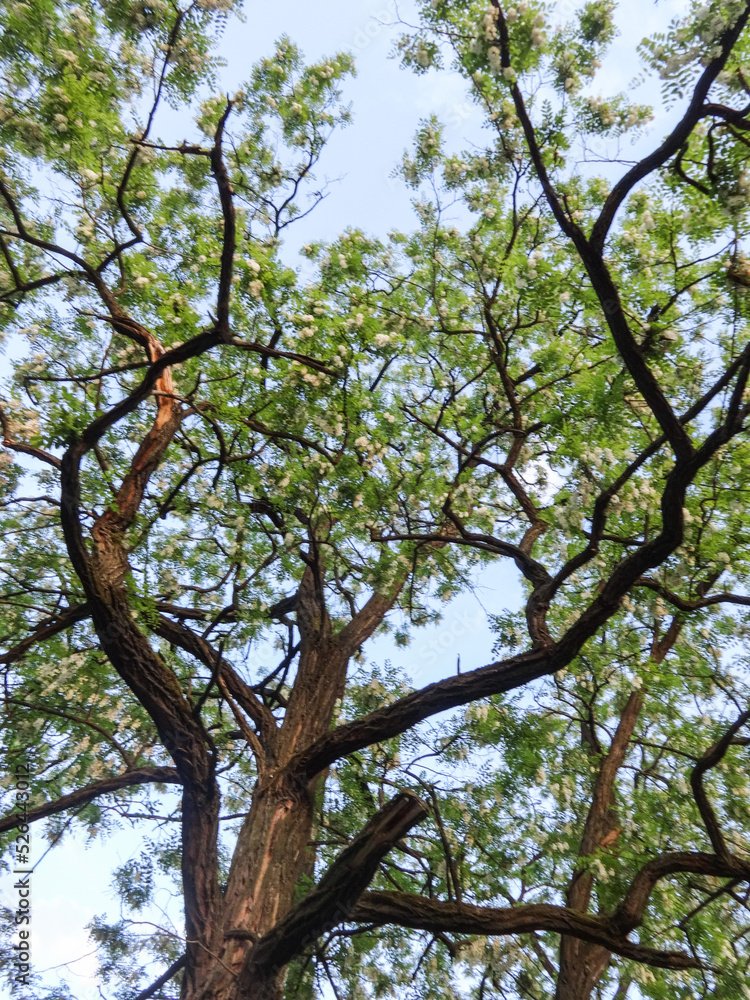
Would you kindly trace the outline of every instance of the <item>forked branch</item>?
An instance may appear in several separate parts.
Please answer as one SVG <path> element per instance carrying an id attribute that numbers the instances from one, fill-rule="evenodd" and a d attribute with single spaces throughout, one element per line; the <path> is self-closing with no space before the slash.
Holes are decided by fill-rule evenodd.
<path id="1" fill-rule="evenodd" d="M 366 825 L 350 845 L 336 858 L 315 889 L 292 909 L 290 913 L 250 949 L 238 981 L 238 996 L 251 996 L 259 981 L 271 979 L 296 956 L 328 930 L 350 919 L 357 900 L 372 880 L 382 859 L 411 828 L 426 818 L 429 809 L 415 793 L 404 791 L 396 794 Z"/>

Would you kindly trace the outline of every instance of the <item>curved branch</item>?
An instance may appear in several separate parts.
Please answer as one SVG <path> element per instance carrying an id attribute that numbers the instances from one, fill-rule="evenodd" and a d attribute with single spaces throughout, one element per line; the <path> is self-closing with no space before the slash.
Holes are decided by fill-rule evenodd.
<path id="1" fill-rule="evenodd" d="M 291 351 L 282 350 L 254 341 L 247 341 L 236 338 L 232 338 L 229 342 L 231 346 L 257 353 L 263 357 L 284 359 L 297 362 L 327 375 L 332 378 L 339 378 L 341 373 L 328 367 L 321 362 L 307 355 Z"/>
<path id="2" fill-rule="evenodd" d="M 677 609 L 683 611 L 692 611 L 723 603 L 745 606 L 750 606 L 750 596 L 741 595 L 723 592 L 691 600 L 682 597 L 661 584 L 657 580 L 647 577 L 642 577 L 637 580 L 635 585 L 647 588 L 657 593 Z"/>
<path id="3" fill-rule="evenodd" d="M 69 555 L 89 598 L 95 589 L 91 575 L 90 556 L 84 539 L 79 517 L 80 499 L 80 468 L 84 455 L 93 448 L 108 429 L 133 410 L 148 397 L 171 366 L 203 353 L 220 342 L 214 331 L 208 330 L 181 345 L 166 351 L 154 345 L 151 365 L 136 389 L 109 410 L 92 421 L 82 434 L 80 439 L 70 446 L 64 455 L 61 464 L 61 522 Z M 131 468 L 120 489 L 134 485 L 144 486 L 144 467 L 153 465 L 154 458 L 166 436 L 162 430 L 163 418 L 157 413 L 157 419 L 133 460 Z M 148 339 L 151 335 L 136 323 L 132 328 Z M 134 494 L 130 489 L 129 515 L 134 514 L 132 501 Z M 120 316 L 118 323 L 130 324 L 129 318 Z"/>
<path id="4" fill-rule="evenodd" d="M 266 757 L 273 760 L 277 730 L 276 721 L 272 713 L 235 671 L 229 662 L 222 657 L 220 678 L 228 692 L 258 728 L 260 742 Z M 207 641 L 185 626 L 172 621 L 160 614 L 153 630 L 156 634 L 182 649 L 213 671 L 219 655 Z"/>
<path id="5" fill-rule="evenodd" d="M 737 733 L 750 719 L 750 710 L 742 713 L 727 730 L 722 738 L 707 750 L 698 761 L 691 773 L 691 786 L 694 798 L 713 848 L 719 858 L 723 861 L 731 860 L 731 856 L 714 810 L 705 791 L 703 780 L 707 771 L 719 764 L 732 744 Z"/>
<path id="6" fill-rule="evenodd" d="M 267 934 L 254 944 L 248 953 L 237 983 L 239 996 L 255 996 L 252 987 L 257 987 L 258 982 L 273 977 L 297 955 L 328 930 L 347 920 L 359 897 L 373 878 L 382 859 L 411 828 L 426 818 L 429 811 L 424 802 L 412 792 L 404 791 L 396 794 L 367 824 L 347 848 L 336 858 L 315 888 L 302 900 Z"/>
<path id="7" fill-rule="evenodd" d="M 161 98 L 175 44 L 178 38 L 181 27 L 186 15 L 186 11 L 180 11 L 170 32 L 165 53 L 163 57 L 162 67 L 152 104 L 146 124 L 139 136 L 141 142 L 147 138 L 151 130 Z M 128 159 L 122 178 L 117 188 L 116 199 L 119 210 L 134 239 L 126 244 L 130 246 L 143 240 L 143 234 L 141 229 L 133 219 L 125 203 L 124 197 L 131 176 L 137 161 L 139 150 L 137 144 Z M 99 266 L 98 270 L 103 270 L 125 247 L 121 246 L 116 248 Z"/>
<path id="8" fill-rule="evenodd" d="M 612 916 L 610 924 L 617 933 L 627 934 L 642 924 L 645 910 L 652 891 L 657 882 L 663 878 L 677 874 L 697 874 L 725 878 L 738 878 L 744 881 L 750 880 L 750 864 L 735 857 L 720 858 L 713 854 L 697 852 L 669 852 L 660 855 L 645 864 L 635 876 L 623 901 Z"/>
<path id="9" fill-rule="evenodd" d="M 61 468 L 61 460 L 56 456 L 43 449 L 24 442 L 20 442 L 16 441 L 13 435 L 10 422 L 2 406 L 0 406 L 0 427 L 3 432 L 3 445 L 10 450 L 20 453 L 27 454 L 34 457 L 58 470 Z"/>
<path id="10" fill-rule="evenodd" d="M 526 934 L 536 931 L 546 931 L 573 937 L 604 946 L 609 950 L 632 960 L 655 967 L 669 969 L 701 968 L 701 962 L 684 952 L 658 950 L 634 943 L 613 931 L 606 918 L 589 915 L 567 907 L 544 904 L 528 904 L 504 908 L 487 907 L 465 903 L 445 902 L 406 893 L 386 891 L 372 891 L 364 894 L 354 908 L 351 917 L 352 921 L 378 925 L 391 923 L 432 932 L 446 932 L 487 935 Z"/>
<path id="11" fill-rule="evenodd" d="M 385 534 L 373 531 L 370 535 L 374 541 L 386 542 L 401 541 L 417 541 L 435 544 L 458 544 L 490 552 L 513 559 L 524 576 L 535 584 L 550 582 L 551 578 L 542 564 L 535 560 L 522 550 L 519 546 L 483 533 L 473 532 L 466 529 L 455 514 L 448 512 L 448 517 L 457 525 L 458 533 L 448 535 L 440 531 L 433 533 L 405 532 L 396 532 Z"/>
<path id="12" fill-rule="evenodd" d="M 58 612 L 38 624 L 32 633 L 4 653 L 0 655 L 0 664 L 9 665 L 17 660 L 33 646 L 38 642 L 44 641 L 77 623 L 90 617 L 91 612 L 88 603 L 78 605 L 62 609 Z"/>
<path id="13" fill-rule="evenodd" d="M 100 796 L 131 786 L 149 783 L 182 784 L 176 769 L 171 767 L 139 767 L 87 785 L 56 800 L 28 809 L 25 818 L 28 823 L 75 808 L 80 808 Z M 0 819 L 0 834 L 16 827 L 19 821 L 17 813 Z"/>
<path id="14" fill-rule="evenodd" d="M 619 208 L 633 187 L 650 173 L 665 163 L 678 152 L 689 137 L 699 120 L 706 115 L 706 98 L 711 87 L 721 71 L 747 23 L 750 16 L 750 3 L 746 3 L 745 8 L 733 26 L 727 28 L 718 43 L 721 50 L 719 55 L 710 61 L 698 80 L 686 112 L 670 134 L 659 147 L 629 170 L 612 189 L 592 230 L 590 243 L 593 250 L 601 253 L 608 232 Z"/>
<path id="15" fill-rule="evenodd" d="M 725 31 L 720 41 L 721 54 L 709 63 L 696 85 L 689 107 L 682 120 L 659 148 L 625 174 L 610 193 L 589 239 L 565 211 L 547 170 L 535 131 L 518 84 L 512 83 L 511 92 L 533 164 L 549 205 L 562 231 L 574 244 L 598 298 L 617 349 L 635 383 L 679 459 L 688 460 L 694 451 L 690 437 L 667 399 L 631 331 L 621 303 L 618 287 L 602 257 L 606 235 L 619 207 L 635 184 L 664 163 L 679 150 L 701 116 L 706 95 L 711 85 L 719 74 L 750 16 L 750 4 L 746 4 L 745 9 L 733 26 Z M 491 0 L 496 11 L 501 45 L 501 61 L 504 68 L 511 68 L 508 27 L 498 0 Z"/>

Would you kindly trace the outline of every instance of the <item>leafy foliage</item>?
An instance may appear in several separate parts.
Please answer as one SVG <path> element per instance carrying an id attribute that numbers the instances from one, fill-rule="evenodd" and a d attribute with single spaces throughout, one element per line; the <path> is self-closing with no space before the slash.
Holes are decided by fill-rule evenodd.
<path id="1" fill-rule="evenodd" d="M 19 359 L 9 365 L 3 399 L 1 615 L 6 749 L 34 761 L 29 810 L 55 843 L 76 823 L 92 836 L 132 823 L 144 844 L 112 874 L 124 916 L 90 924 L 107 988 L 130 999 L 149 984 L 143 970 L 168 968 L 187 999 L 322 995 L 328 982 L 339 996 L 522 997 L 745 997 L 747 991 L 748 815 L 747 797 L 748 635 L 748 266 L 746 2 L 696 4 L 640 54 L 686 114 L 647 158 L 621 174 L 614 145 L 641 136 L 651 109 L 592 90 L 615 34 L 614 4 L 593 1 L 559 24 L 552 4 L 422 3 L 422 23 L 396 46 L 405 65 L 421 73 L 454 63 L 486 116 L 486 145 L 451 150 L 436 116 L 423 120 L 399 170 L 414 192 L 415 228 L 376 236 L 352 228 L 291 258 L 284 232 L 324 196 L 316 174 L 332 131 L 350 121 L 341 94 L 354 63 L 343 53 L 309 66 L 287 37 L 232 98 L 222 94 L 214 45 L 231 12 L 230 2 L 7 3 L 1 14 L 0 319 Z M 524 587 L 524 605 L 491 608 L 494 662 L 415 691 L 409 678 L 410 639 L 497 560 L 512 559 Z M 370 889 L 330 918 L 323 895 L 348 846 L 401 788 L 422 796 L 430 817 L 395 833 Z M 184 900 L 184 931 L 141 926 L 162 886 Z M 400 665 L 368 666 L 368 641 L 391 631 Z M 321 918 L 305 938 L 288 929 L 316 904 Z M 11 844 L 13 816 L 0 827 Z"/>

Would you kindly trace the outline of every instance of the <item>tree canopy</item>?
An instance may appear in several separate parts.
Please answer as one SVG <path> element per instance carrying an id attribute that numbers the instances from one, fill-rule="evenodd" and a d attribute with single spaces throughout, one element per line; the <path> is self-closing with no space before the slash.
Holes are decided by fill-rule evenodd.
<path id="1" fill-rule="evenodd" d="M 451 149 L 436 116 L 423 120 L 399 173 L 414 190 L 415 221 L 388 235 L 354 230 L 290 253 L 285 232 L 321 200 L 319 173 L 330 134 L 350 120 L 342 96 L 354 62 L 344 53 L 310 64 L 286 36 L 232 96 L 223 92 L 217 42 L 236 10 L 232 0 L 9 0 L 0 9 L 0 321 L 12 348 L 2 392 L 0 617 L 5 765 L 1 834 L 12 849 L 18 824 L 12 762 L 24 758 L 31 769 L 28 818 L 53 844 L 76 827 L 100 835 L 131 824 L 143 847 L 113 873 L 123 918 L 91 924 L 105 997 L 216 1000 L 403 997 L 566 1000 L 748 996 L 750 870 L 748 624 L 750 339 L 749 2 L 688 3 L 663 36 L 644 41 L 638 55 L 672 109 L 671 130 L 660 136 L 628 94 L 603 95 L 615 5 L 424 1 L 396 53 L 414 73 L 459 71 L 485 120 L 482 145 Z M 428 686 L 412 686 L 409 641 L 485 568 L 508 560 L 518 573 L 524 602 L 489 608 L 496 643 L 482 668 L 462 672 L 446 659 Z M 11 911 L 3 946 L 12 986 L 26 997 L 72 996 L 31 974 L 18 982 Z M 157 885 L 169 884 L 179 904 L 177 929 L 147 921 Z M 389 631 L 398 665 L 370 663 L 369 640 Z"/>

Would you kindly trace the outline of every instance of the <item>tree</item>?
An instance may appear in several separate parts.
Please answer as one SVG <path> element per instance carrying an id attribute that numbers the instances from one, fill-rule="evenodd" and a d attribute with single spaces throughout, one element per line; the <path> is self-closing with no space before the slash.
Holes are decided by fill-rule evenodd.
<path id="1" fill-rule="evenodd" d="M 337 996 L 739 998 L 748 992 L 747 653 L 749 327 L 747 291 L 748 2 L 696 4 L 640 53 L 679 112 L 671 131 L 630 164 L 615 151 L 650 120 L 627 96 L 591 97 L 591 84 L 613 36 L 613 3 L 590 1 L 555 31 L 555 11 L 539 4 L 423 3 L 421 23 L 398 46 L 405 64 L 423 73 L 452 58 L 487 117 L 486 147 L 448 151 L 437 119 L 423 121 L 402 173 L 416 191 L 417 229 L 379 239 L 351 229 L 331 244 L 308 245 L 296 269 L 284 247 L 285 230 L 322 198 L 313 177 L 332 129 L 348 121 L 339 91 L 353 64 L 345 54 L 308 66 L 286 38 L 232 98 L 221 93 L 212 46 L 231 12 L 229 0 L 33 2 L 1 8 L 0 298 L 5 329 L 29 347 L 8 377 L 3 404 L 2 608 L 5 756 L 33 764 L 28 816 L 57 840 L 75 823 L 93 831 L 131 821 L 144 837 L 144 852 L 113 874 L 130 918 L 90 928 L 102 952 L 101 982 L 119 996 L 211 1000 L 319 996 L 327 981 Z M 365 666 L 368 639 L 389 628 L 400 647 L 485 565 L 512 559 L 525 586 L 524 607 L 491 609 L 497 644 L 488 665 L 415 689 L 397 668 Z M 172 878 L 185 908 L 180 938 L 137 924 L 159 878 Z M 12 843 L 18 822 L 10 786 L 1 829 Z"/>

